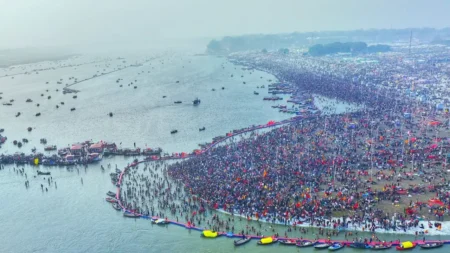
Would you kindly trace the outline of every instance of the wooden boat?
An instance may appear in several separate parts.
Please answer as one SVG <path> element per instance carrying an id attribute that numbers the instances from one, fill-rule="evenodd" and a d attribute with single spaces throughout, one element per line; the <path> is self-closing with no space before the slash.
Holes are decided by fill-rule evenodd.
<path id="1" fill-rule="evenodd" d="M 157 148 L 153 149 L 151 148 L 147 148 L 143 150 L 142 153 L 144 155 L 160 155 L 162 153 L 162 149 L 161 148 Z"/>
<path id="2" fill-rule="evenodd" d="M 419 244 L 419 246 L 423 249 L 431 249 L 441 247 L 443 246 L 443 243 L 441 242 L 435 242 L 431 243 Z"/>
<path id="3" fill-rule="evenodd" d="M 369 245 L 364 244 L 366 243 L 357 242 L 355 242 L 348 245 L 348 246 L 352 248 L 363 249 L 365 249 L 370 248 Z"/>
<path id="4" fill-rule="evenodd" d="M 279 241 L 277 240 L 279 239 L 270 237 L 266 237 L 261 239 L 257 242 L 257 245 L 268 245 L 273 244 Z"/>
<path id="5" fill-rule="evenodd" d="M 201 102 L 201 100 L 197 98 L 193 101 L 193 105 L 199 105 Z"/>
<path id="6" fill-rule="evenodd" d="M 295 246 L 297 244 L 296 240 L 288 239 L 286 240 L 279 240 L 279 243 L 283 245 L 290 246 Z"/>
<path id="7" fill-rule="evenodd" d="M 138 218 L 141 216 L 138 214 L 128 212 L 124 212 L 123 215 L 124 217 L 133 218 Z"/>
<path id="8" fill-rule="evenodd" d="M 112 203 L 116 203 L 119 201 L 117 199 L 109 197 L 108 198 L 107 196 L 106 201 Z"/>
<path id="9" fill-rule="evenodd" d="M 57 149 L 57 146 L 55 145 L 49 145 L 51 146 L 47 146 L 43 149 L 46 151 L 53 151 Z"/>
<path id="10" fill-rule="evenodd" d="M 311 247 L 315 245 L 316 243 L 317 242 L 307 241 L 301 241 L 303 242 L 299 242 L 299 243 L 295 245 L 298 247 Z"/>
<path id="11" fill-rule="evenodd" d="M 405 241 L 407 242 L 403 242 L 398 246 L 396 246 L 396 249 L 399 250 L 410 250 L 415 248 L 417 244 L 409 241 Z"/>
<path id="12" fill-rule="evenodd" d="M 156 219 L 158 220 L 153 220 L 153 223 L 159 225 L 165 225 L 170 223 L 166 220 L 164 219 Z"/>
<path id="13" fill-rule="evenodd" d="M 327 249 L 329 246 L 330 248 L 330 244 L 326 243 L 319 243 L 313 246 L 315 247 L 313 248 L 318 249 Z"/>
<path id="14" fill-rule="evenodd" d="M 339 243 L 333 243 L 332 245 L 327 248 L 331 251 L 336 251 L 340 249 L 344 248 L 345 244 Z"/>
<path id="15" fill-rule="evenodd" d="M 115 197 L 116 195 L 116 193 L 109 191 L 105 194 L 111 197 Z"/>
<path id="16" fill-rule="evenodd" d="M 47 172 L 37 171 L 37 174 L 40 175 L 50 175 L 51 173 L 52 172 Z"/>
<path id="17" fill-rule="evenodd" d="M 251 240 L 251 237 L 247 237 L 249 238 L 244 238 L 239 240 L 235 240 L 234 243 L 235 246 L 239 246 L 243 245 L 247 243 Z"/>
<path id="18" fill-rule="evenodd" d="M 370 247 L 372 250 L 384 250 L 389 249 L 393 246 L 390 244 L 386 245 L 374 245 Z"/>
<path id="19" fill-rule="evenodd" d="M 113 203 L 112 206 L 115 210 L 121 211 L 122 209 L 118 203 Z"/>

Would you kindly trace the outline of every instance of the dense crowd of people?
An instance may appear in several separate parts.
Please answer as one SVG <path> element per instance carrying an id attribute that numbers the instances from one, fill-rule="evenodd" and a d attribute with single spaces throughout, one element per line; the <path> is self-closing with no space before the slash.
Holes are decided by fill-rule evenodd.
<path id="1" fill-rule="evenodd" d="M 313 58 L 259 53 L 233 55 L 231 61 L 246 66 L 247 70 L 260 69 L 273 74 L 281 81 L 289 84 L 296 98 L 305 97 L 319 99 L 326 97 L 354 104 L 359 110 L 348 110 L 341 114 L 331 113 L 336 104 L 329 104 L 322 109 L 323 114 L 303 113 L 301 120 L 266 131 L 257 131 L 238 137 L 232 137 L 230 141 L 180 162 L 156 162 L 141 169 L 127 171 L 121 189 L 121 201 L 128 209 L 151 216 L 170 217 L 178 221 L 215 230 L 259 235 L 275 233 L 275 228 L 269 225 L 242 225 L 235 228 L 236 219 L 263 221 L 272 224 L 295 225 L 284 233 L 297 229 L 296 225 L 326 227 L 334 230 L 326 231 L 319 229 L 315 236 L 333 236 L 348 228 L 358 228 L 363 231 L 402 230 L 414 229 L 417 236 L 435 229 L 440 230 L 450 208 L 450 196 L 446 174 L 447 170 L 448 133 L 449 121 L 444 99 L 442 106 L 437 106 L 434 98 L 447 96 L 437 79 L 442 77 L 442 69 L 447 65 L 430 61 L 404 60 L 397 54 L 370 57 L 367 61 L 377 62 L 359 64 L 336 57 Z M 223 217 L 214 212 L 207 218 L 208 210 L 218 210 L 232 215 Z M 299 228 L 299 233 L 307 233 L 307 229 Z M 418 58 L 427 56 L 418 53 Z"/>
<path id="2" fill-rule="evenodd" d="M 358 65 L 327 59 L 298 58 L 290 61 L 281 56 L 257 54 L 257 58 L 247 55 L 232 58 L 235 62 L 267 71 L 276 75 L 278 79 L 291 84 L 298 94 L 317 94 L 366 106 L 361 111 L 341 114 L 306 117 L 301 121 L 263 133 L 255 133 L 251 136 L 219 147 L 183 162 L 169 166 L 169 175 L 185 185 L 186 191 L 201 198 L 211 207 L 250 218 L 285 224 L 296 224 L 308 221 L 316 225 L 324 225 L 336 228 L 364 224 L 365 229 L 373 231 L 378 228 L 387 229 L 406 229 L 411 226 L 418 226 L 419 214 L 427 201 L 409 201 L 406 196 L 413 194 L 423 194 L 432 192 L 432 200 L 439 199 L 438 205 L 428 205 L 430 212 L 427 219 L 441 220 L 447 212 L 450 201 L 446 187 L 446 155 L 448 140 L 445 131 L 448 127 L 447 112 L 431 103 L 425 103 L 409 93 L 399 85 L 391 85 L 426 72 L 437 73 L 439 65 L 433 64 L 416 64 L 412 67 L 395 68 L 400 61 L 394 61 L 392 56 L 379 59 L 379 64 Z M 402 204 L 404 208 L 395 213 L 385 212 L 382 203 L 388 201 L 394 205 Z M 427 96 L 432 96 L 431 85 L 415 87 L 421 92 L 427 92 Z M 326 224 L 322 217 L 332 217 L 340 214 L 345 217 Z M 430 80 L 421 80 L 421 84 L 429 84 Z"/>

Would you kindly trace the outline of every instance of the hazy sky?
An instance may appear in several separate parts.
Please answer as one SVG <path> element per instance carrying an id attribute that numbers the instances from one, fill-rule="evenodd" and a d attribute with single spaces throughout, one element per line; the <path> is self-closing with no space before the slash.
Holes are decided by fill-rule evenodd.
<path id="1" fill-rule="evenodd" d="M 264 33 L 275 33 L 299 31 L 341 30 L 377 28 L 440 27 L 450 26 L 450 0 L 280 0 L 0 0 L 0 48 L 13 48 L 35 46 L 46 46 L 99 45 L 106 43 L 160 43 L 173 38 L 208 37 L 218 37 L 229 35 Z"/>

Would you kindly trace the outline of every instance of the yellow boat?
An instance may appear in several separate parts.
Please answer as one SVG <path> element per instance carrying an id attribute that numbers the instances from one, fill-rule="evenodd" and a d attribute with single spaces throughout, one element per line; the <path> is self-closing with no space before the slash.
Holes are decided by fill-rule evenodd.
<path id="1" fill-rule="evenodd" d="M 275 239 L 271 237 L 266 237 L 261 239 L 259 239 L 261 240 L 256 243 L 259 245 L 268 245 L 274 243 L 275 243 L 279 240 L 275 238 Z"/>
<path id="2" fill-rule="evenodd" d="M 202 236 L 208 238 L 216 238 L 218 235 L 219 234 L 215 231 L 208 230 L 204 230 L 202 233 Z"/>
<path id="3" fill-rule="evenodd" d="M 398 246 L 395 248 L 398 250 L 405 250 L 412 249 L 416 247 L 416 243 L 411 242 L 409 241 L 405 241 L 407 242 L 403 242 Z"/>

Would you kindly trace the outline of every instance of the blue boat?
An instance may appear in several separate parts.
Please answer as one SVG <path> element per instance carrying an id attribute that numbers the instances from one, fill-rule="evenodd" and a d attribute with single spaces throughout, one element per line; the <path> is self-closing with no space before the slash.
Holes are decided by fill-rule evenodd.
<path id="1" fill-rule="evenodd" d="M 348 246 L 352 248 L 361 249 L 367 249 L 372 248 L 369 245 L 361 242 L 354 242 L 348 245 Z"/>
<path id="2" fill-rule="evenodd" d="M 341 243 L 333 243 L 332 245 L 327 248 L 331 251 L 336 251 L 343 248 L 345 245 Z"/>

